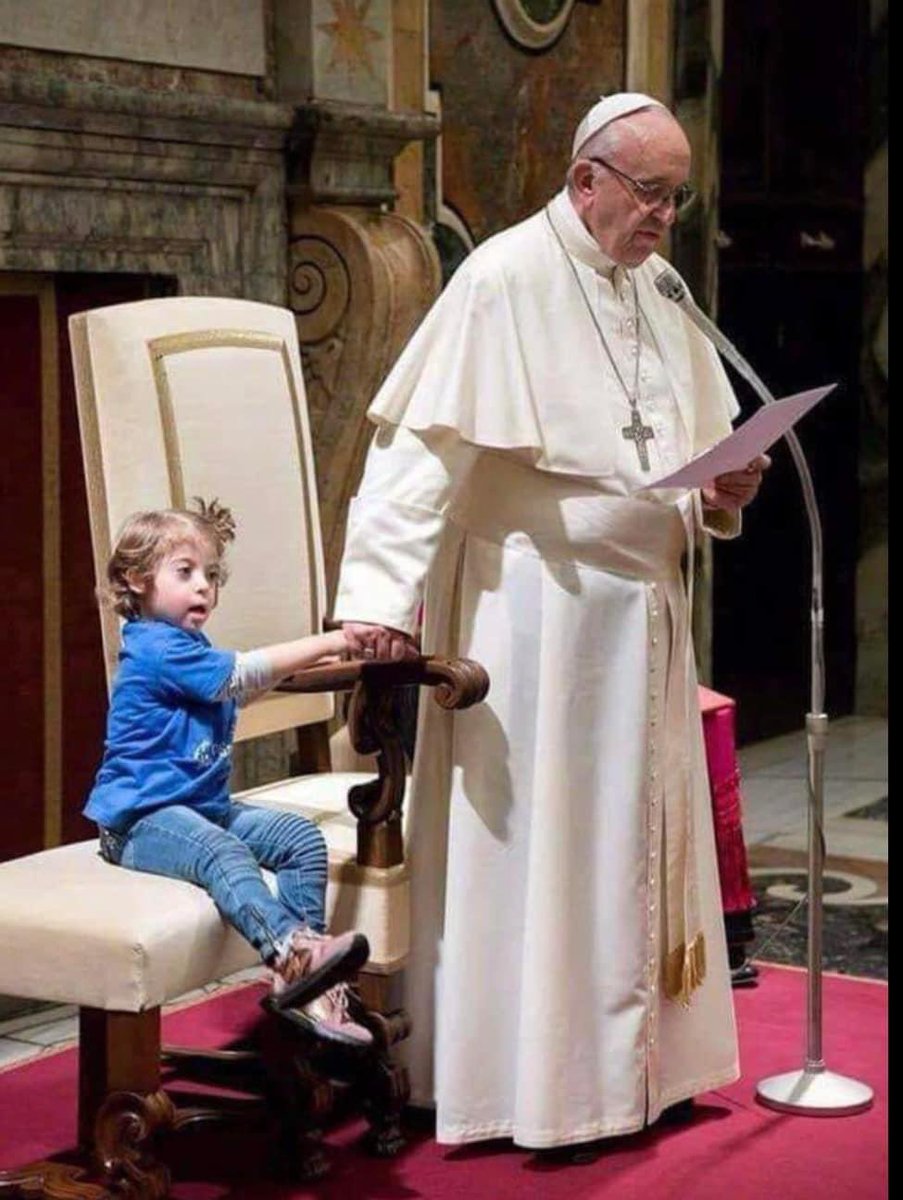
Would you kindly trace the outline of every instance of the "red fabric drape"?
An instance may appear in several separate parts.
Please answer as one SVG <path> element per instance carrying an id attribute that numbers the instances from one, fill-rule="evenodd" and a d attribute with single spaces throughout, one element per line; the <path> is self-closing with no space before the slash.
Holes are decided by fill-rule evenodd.
<path id="1" fill-rule="evenodd" d="M 749 879 L 746 848 L 743 834 L 740 777 L 736 754 L 735 733 L 735 703 L 732 699 L 700 686 L 699 694 L 713 811 L 716 844 L 723 910 L 726 914 L 749 913 L 756 903 Z"/>

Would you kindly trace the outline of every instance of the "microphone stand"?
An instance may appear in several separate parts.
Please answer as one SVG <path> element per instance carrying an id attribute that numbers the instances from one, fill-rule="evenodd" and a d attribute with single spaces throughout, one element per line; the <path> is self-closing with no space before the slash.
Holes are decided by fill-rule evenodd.
<path id="1" fill-rule="evenodd" d="M 873 1104 L 873 1091 L 869 1086 L 826 1069 L 822 1051 L 822 957 L 823 883 L 825 844 L 823 828 L 825 759 L 829 720 L 824 710 L 825 684 L 823 586 L 823 546 L 821 522 L 809 468 L 795 432 L 791 429 L 785 435 L 802 487 L 811 540 L 810 679 L 810 709 L 805 720 L 808 756 L 808 884 L 809 892 L 807 938 L 807 1049 L 803 1069 L 769 1077 L 759 1082 L 756 1095 L 761 1104 L 776 1110 L 804 1115 L 842 1116 L 862 1112 Z M 694 302 L 677 274 L 667 270 L 654 281 L 661 294 L 676 302 L 750 385 L 765 405 L 776 399 L 743 356 Z"/>

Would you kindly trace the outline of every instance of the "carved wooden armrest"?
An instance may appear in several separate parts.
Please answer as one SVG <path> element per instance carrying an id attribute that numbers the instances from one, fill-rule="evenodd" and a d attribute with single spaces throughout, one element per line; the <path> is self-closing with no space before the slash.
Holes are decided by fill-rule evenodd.
<path id="1" fill-rule="evenodd" d="M 484 700 L 490 683 L 484 667 L 469 659 L 427 656 L 399 663 L 356 660 L 336 662 L 302 671 L 280 684 L 278 690 L 302 692 L 351 692 L 347 718 L 351 744 L 359 754 L 376 754 L 378 775 L 373 781 L 350 788 L 348 800 L 350 810 L 357 819 L 357 860 L 360 865 L 387 867 L 403 862 L 402 817 L 406 775 L 405 755 L 392 708 L 392 690 L 411 684 L 432 687 L 434 701 L 446 710 L 465 709 Z"/>

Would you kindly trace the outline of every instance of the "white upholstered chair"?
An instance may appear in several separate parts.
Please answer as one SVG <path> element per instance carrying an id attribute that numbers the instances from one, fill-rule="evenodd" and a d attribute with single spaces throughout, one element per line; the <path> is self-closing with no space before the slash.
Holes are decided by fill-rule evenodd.
<path id="1" fill-rule="evenodd" d="M 71 336 L 96 570 L 102 573 L 118 526 L 135 510 L 183 505 L 193 497 L 217 498 L 234 511 L 239 534 L 230 554 L 231 576 L 208 628 L 215 644 L 238 649 L 295 638 L 322 628 L 325 598 L 316 494 L 304 389 L 294 318 L 282 308 L 230 299 L 168 298 L 93 310 L 71 318 Z M 149 1158 L 147 1134 L 175 1119 L 160 1082 L 160 1009 L 165 1002 L 257 961 L 252 947 L 224 924 L 205 892 L 186 883 L 112 867 L 100 859 L 94 840 L 0 863 L 0 992 L 72 1004 L 80 1009 L 79 1142 L 106 1160 L 107 1178 L 122 1181 L 138 1172 L 149 1195 L 165 1194 L 165 1168 Z M 485 693 L 486 679 L 475 665 L 428 660 L 409 666 L 350 662 L 308 672 L 294 681 L 299 690 L 276 692 L 241 712 L 237 740 L 297 729 L 302 756 L 326 769 L 241 793 L 256 803 L 298 809 L 320 823 L 329 844 L 328 918 L 332 929 L 356 928 L 368 934 L 372 953 L 361 988 L 367 1004 L 385 1015 L 374 1019 L 384 1048 L 405 1030 L 404 1016 L 391 1017 L 391 982 L 405 963 L 409 937 L 408 880 L 401 828 L 405 762 L 388 716 L 387 684 L 410 681 L 439 685 L 435 698 L 447 708 L 473 703 Z M 328 771 L 327 722 L 334 716 L 337 691 L 353 689 L 351 723 L 358 750 L 378 753 L 380 778 Z M 114 675 L 119 645 L 119 620 L 107 611 L 101 620 L 108 681 Z M 406 1083 L 385 1057 L 384 1085 L 403 1103 Z M 390 1145 L 392 1117 L 383 1130 Z"/>

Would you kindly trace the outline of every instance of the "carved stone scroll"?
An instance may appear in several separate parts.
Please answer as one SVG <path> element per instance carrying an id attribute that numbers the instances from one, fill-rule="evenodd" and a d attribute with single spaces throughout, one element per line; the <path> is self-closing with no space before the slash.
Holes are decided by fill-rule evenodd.
<path id="1" fill-rule="evenodd" d="M 372 429 L 364 416 L 376 390 L 440 288 L 440 270 L 437 255 L 424 230 L 403 216 L 361 207 L 295 207 L 291 214 L 289 257 L 289 303 L 296 314 L 316 462 L 328 590 L 331 598 L 342 548 L 348 503 L 356 488 Z"/>

